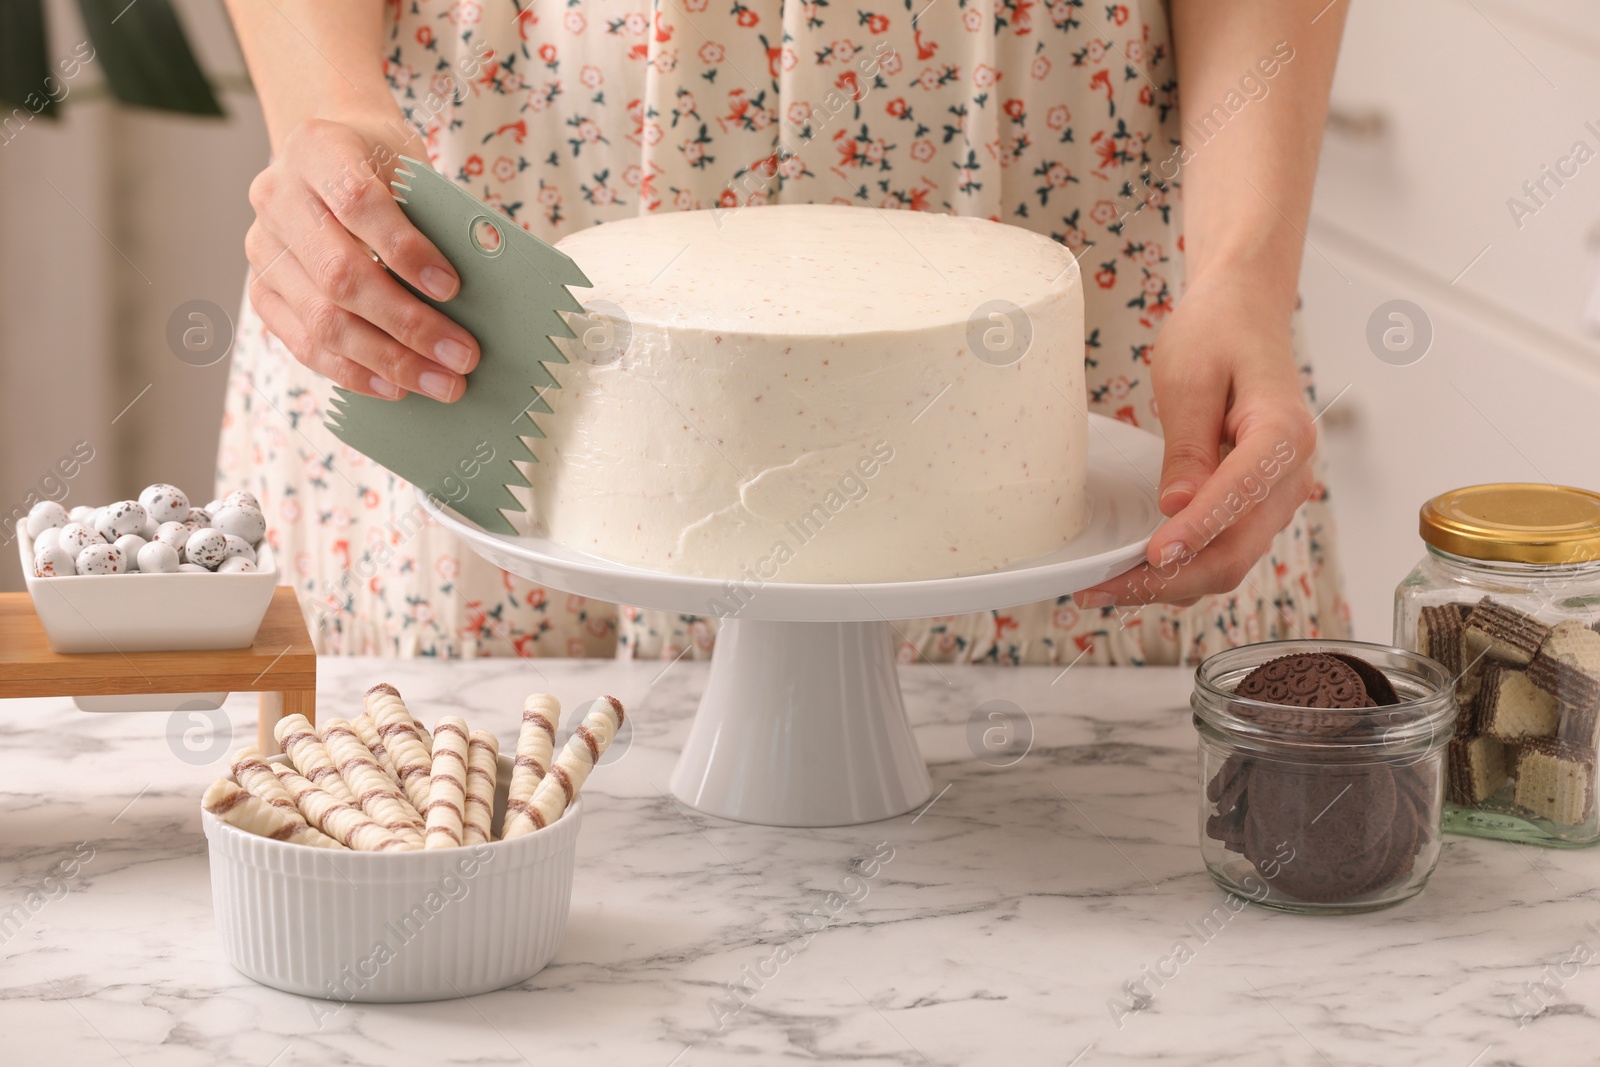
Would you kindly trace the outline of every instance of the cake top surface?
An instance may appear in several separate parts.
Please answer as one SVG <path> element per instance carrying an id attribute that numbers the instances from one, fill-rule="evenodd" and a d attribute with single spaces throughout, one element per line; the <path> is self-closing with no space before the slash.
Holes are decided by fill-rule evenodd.
<path id="1" fill-rule="evenodd" d="M 595 285 L 573 291 L 586 306 L 599 299 L 616 303 L 633 323 L 769 334 L 824 335 L 911 330 L 966 321 L 988 300 L 1005 300 L 1024 309 L 1079 288 L 1079 270 L 1069 250 L 1048 238 L 1020 228 L 981 219 L 834 205 L 780 205 L 722 211 L 673 212 L 607 223 L 570 235 L 559 244 Z"/>

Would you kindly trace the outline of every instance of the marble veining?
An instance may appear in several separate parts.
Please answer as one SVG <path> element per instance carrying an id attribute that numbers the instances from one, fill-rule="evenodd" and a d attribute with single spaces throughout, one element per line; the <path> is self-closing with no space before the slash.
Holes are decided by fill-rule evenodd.
<path id="1" fill-rule="evenodd" d="M 556 961 L 523 986 L 434 1005 L 366 1006 L 307 1000 L 255 985 L 225 964 L 216 935 L 197 799 L 232 747 L 160 714 L 94 716 L 57 699 L 0 703 L 0 1065 L 358 1065 L 844 1063 L 872 1065 L 1173 1064 L 1557 1064 L 1593 1061 L 1600 944 L 1597 856 L 1447 837 L 1437 876 L 1419 899 L 1375 915 L 1311 919 L 1228 905 L 1199 866 L 1188 671 L 1173 669 L 906 667 L 901 677 L 938 797 L 923 811 L 871 826 L 810 830 L 774 829 L 709 819 L 675 802 L 665 785 L 705 676 L 704 665 L 575 661 L 386 662 L 328 659 L 321 664 L 321 712 L 347 716 L 373 681 L 392 680 L 426 722 L 453 711 L 511 741 L 522 696 L 537 687 L 556 693 L 568 708 L 606 691 L 627 703 L 633 728 L 625 750 L 591 777 L 569 927 Z M 1032 721 L 1032 749 L 1011 767 L 981 763 L 968 746 L 968 717 L 993 699 L 1018 704 Z M 253 737 L 253 701 L 235 697 L 225 710 L 238 744 Z"/>

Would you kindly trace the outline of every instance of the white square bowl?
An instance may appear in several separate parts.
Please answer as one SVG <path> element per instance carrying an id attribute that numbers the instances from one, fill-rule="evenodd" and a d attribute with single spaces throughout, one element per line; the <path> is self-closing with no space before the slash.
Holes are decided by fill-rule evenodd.
<path id="1" fill-rule="evenodd" d="M 446 849 L 383 853 L 324 849 L 267 839 L 241 831 L 202 809 L 202 825 L 208 841 L 215 918 L 228 963 L 253 980 L 289 993 L 344 1002 L 382 1003 L 444 1000 L 484 993 L 526 980 L 544 967 L 558 950 L 567 922 L 582 809 L 581 797 L 552 825 L 512 840 Z M 503 822 L 513 759 L 499 757 L 494 826 Z"/>
<path id="2" fill-rule="evenodd" d="M 52 650 L 59 653 L 186 651 L 246 648 L 252 643 L 269 606 L 279 577 L 272 548 L 263 541 L 257 560 L 258 571 L 246 573 L 198 573 L 91 575 L 39 578 L 33 576 L 33 556 L 25 522 L 19 521 L 17 529 L 19 549 L 27 588 Z"/>

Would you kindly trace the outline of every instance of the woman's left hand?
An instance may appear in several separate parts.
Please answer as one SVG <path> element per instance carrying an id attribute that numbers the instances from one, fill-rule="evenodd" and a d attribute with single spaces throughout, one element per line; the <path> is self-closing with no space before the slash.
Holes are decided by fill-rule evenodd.
<path id="1" fill-rule="evenodd" d="M 1302 398 L 1287 319 L 1264 315 L 1249 280 L 1232 271 L 1195 279 L 1160 331 L 1152 358 L 1152 381 L 1165 439 L 1164 461 L 1158 493 L 1160 511 L 1170 517 L 1152 536 L 1144 564 L 1075 596 L 1082 608 L 1162 602 L 1186 607 L 1203 595 L 1231 591 L 1241 583 L 1314 488 L 1311 460 L 1316 440 L 1315 426 Z"/>

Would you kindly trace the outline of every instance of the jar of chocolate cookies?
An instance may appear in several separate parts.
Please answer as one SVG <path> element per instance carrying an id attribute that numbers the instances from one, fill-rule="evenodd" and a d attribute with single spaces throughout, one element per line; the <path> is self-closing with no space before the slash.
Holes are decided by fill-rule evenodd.
<path id="1" fill-rule="evenodd" d="M 1600 840 L 1595 804 L 1600 680 L 1600 493 L 1549 484 L 1502 483 L 1467 487 L 1437 496 L 1421 508 L 1420 527 L 1428 554 L 1396 589 L 1394 641 L 1439 661 L 1455 677 L 1456 729 L 1447 757 L 1447 800 L 1443 825 L 1447 831 L 1557 847 L 1582 847 Z"/>
<path id="2" fill-rule="evenodd" d="M 1246 900 L 1290 911 L 1348 913 L 1390 906 L 1418 894 L 1431 876 L 1438 856 L 1444 756 L 1454 722 L 1453 677 L 1434 660 L 1399 648 L 1341 641 L 1283 641 L 1244 646 L 1215 654 L 1198 667 L 1191 704 L 1199 736 L 1201 852 L 1209 873 L 1221 887 Z"/>

